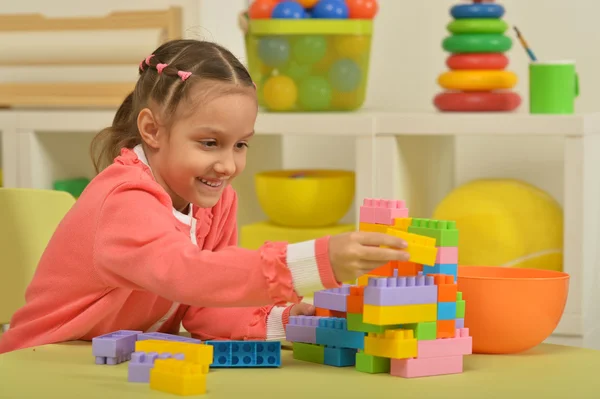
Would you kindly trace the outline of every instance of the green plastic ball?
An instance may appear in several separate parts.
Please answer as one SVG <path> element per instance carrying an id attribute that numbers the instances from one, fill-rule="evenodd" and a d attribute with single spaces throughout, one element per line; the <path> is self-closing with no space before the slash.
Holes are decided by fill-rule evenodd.
<path id="1" fill-rule="evenodd" d="M 351 59 L 345 58 L 337 61 L 332 65 L 329 71 L 329 78 L 333 87 L 340 92 L 347 92 L 354 91 L 360 84 L 362 75 L 362 71 L 357 63 Z"/>
<path id="2" fill-rule="evenodd" d="M 286 75 L 290 77 L 297 82 L 301 81 L 303 79 L 309 75 L 311 71 L 311 65 L 300 65 L 296 60 L 291 60 L 286 66 L 280 69 L 281 74 Z"/>
<path id="3" fill-rule="evenodd" d="M 327 51 L 327 39 L 323 36 L 310 36 L 306 35 L 298 38 L 294 40 L 292 52 L 295 60 L 302 65 L 311 65 L 321 60 L 325 55 Z"/>
<path id="4" fill-rule="evenodd" d="M 332 101 L 332 88 L 326 78 L 319 76 L 309 76 L 300 83 L 298 100 L 300 105 L 304 110 L 315 111 L 327 110 L 330 106 Z"/>
<path id="5" fill-rule="evenodd" d="M 286 38 L 278 37 L 266 37 L 260 39 L 258 46 L 258 55 L 264 64 L 271 67 L 277 67 L 285 65 L 288 61 L 290 57 L 290 46 L 289 42 Z"/>

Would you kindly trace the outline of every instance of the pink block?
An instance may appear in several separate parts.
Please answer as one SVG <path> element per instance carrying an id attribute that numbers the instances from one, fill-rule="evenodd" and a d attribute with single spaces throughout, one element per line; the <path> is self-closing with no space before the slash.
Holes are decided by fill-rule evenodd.
<path id="1" fill-rule="evenodd" d="M 405 378 L 414 378 L 450 374 L 462 373 L 463 369 L 463 356 L 451 356 L 449 357 L 443 357 L 419 359 L 391 359 L 391 368 L 390 373 L 391 375 Z"/>
<path id="2" fill-rule="evenodd" d="M 359 219 L 361 223 L 376 223 L 375 212 L 376 207 L 375 203 L 379 204 L 379 200 L 375 199 L 367 198 L 363 200 L 363 204 L 360 208 Z"/>
<path id="3" fill-rule="evenodd" d="M 458 247 L 438 247 L 438 250 L 436 258 L 436 264 L 458 264 Z"/>
<path id="4" fill-rule="evenodd" d="M 457 329 L 454 338 L 446 338 L 431 340 L 418 341 L 418 359 L 442 357 L 452 357 L 472 354 L 472 337 L 469 337 L 469 332 L 468 328 L 464 328 L 460 329 Z"/>
<path id="5" fill-rule="evenodd" d="M 367 198 L 363 200 L 363 204 L 360 208 L 359 218 L 362 223 L 371 223 L 389 225 L 394 225 L 394 218 L 403 218 L 408 217 L 408 210 L 404 201 L 398 200 L 375 199 L 371 198 Z"/>

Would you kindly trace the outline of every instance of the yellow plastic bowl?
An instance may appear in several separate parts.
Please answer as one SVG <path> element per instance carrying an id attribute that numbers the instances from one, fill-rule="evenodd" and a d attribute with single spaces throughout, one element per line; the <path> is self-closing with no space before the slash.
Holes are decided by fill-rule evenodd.
<path id="1" fill-rule="evenodd" d="M 306 112 L 351 111 L 360 108 L 365 100 L 367 85 L 373 24 L 373 20 L 360 20 L 356 19 L 342 20 L 309 19 L 299 20 L 268 19 L 250 20 L 249 27 L 245 40 L 249 71 L 257 86 L 259 105 L 268 111 L 277 112 Z"/>
<path id="2" fill-rule="evenodd" d="M 273 223 L 289 227 L 320 227 L 334 225 L 347 213 L 353 201 L 355 188 L 355 175 L 353 171 L 333 170 L 281 170 L 277 171 L 268 171 L 256 174 L 255 179 L 257 197 L 262 209 Z"/>

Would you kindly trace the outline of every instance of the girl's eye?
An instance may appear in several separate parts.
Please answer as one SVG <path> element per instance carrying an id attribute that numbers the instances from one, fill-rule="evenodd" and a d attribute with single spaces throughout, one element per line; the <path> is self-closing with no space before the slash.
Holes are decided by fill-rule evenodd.
<path id="1" fill-rule="evenodd" d="M 202 141 L 198 142 L 203 146 L 208 147 L 213 147 L 217 145 L 217 142 L 213 140 L 204 140 L 206 141 Z"/>
<path id="2" fill-rule="evenodd" d="M 246 142 L 239 142 L 241 143 L 237 143 L 236 147 L 239 149 L 248 148 L 249 146 L 250 145 Z"/>

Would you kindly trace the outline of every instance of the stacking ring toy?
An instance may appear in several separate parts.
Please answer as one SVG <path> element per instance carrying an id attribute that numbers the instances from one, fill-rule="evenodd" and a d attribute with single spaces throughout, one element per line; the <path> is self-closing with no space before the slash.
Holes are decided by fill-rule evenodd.
<path id="1" fill-rule="evenodd" d="M 446 72 L 440 75 L 438 79 L 439 86 L 449 90 L 472 91 L 485 91 L 503 89 L 509 89 L 515 86 L 518 80 L 517 76 L 514 72 L 499 70 L 457 70 Z"/>
<path id="2" fill-rule="evenodd" d="M 467 53 L 482 52 L 486 53 L 497 52 L 507 52 L 512 46 L 512 39 L 509 37 L 502 34 L 460 34 L 458 35 L 452 35 L 445 38 L 442 45 L 445 50 L 451 53 Z"/>
<path id="3" fill-rule="evenodd" d="M 447 30 L 453 34 L 474 33 L 495 33 L 500 34 L 505 32 L 508 28 L 508 24 L 502 19 L 481 18 L 475 18 L 471 19 L 460 19 L 452 21 L 447 25 Z"/>
<path id="4" fill-rule="evenodd" d="M 504 15 L 505 11 L 504 7 L 502 5 L 493 3 L 474 3 L 472 4 L 461 4 L 453 6 L 450 11 L 451 16 L 455 19 L 476 18 L 500 18 Z"/>
<path id="5" fill-rule="evenodd" d="M 465 53 L 463 54 L 452 54 L 447 58 L 446 63 L 449 69 L 454 70 L 503 70 L 508 66 L 509 60 L 503 53 Z"/>
<path id="6" fill-rule="evenodd" d="M 521 103 L 521 98 L 518 93 L 512 92 L 444 92 L 437 95 L 434 99 L 434 104 L 440 111 L 461 112 L 481 112 L 504 111 L 514 111 Z"/>

